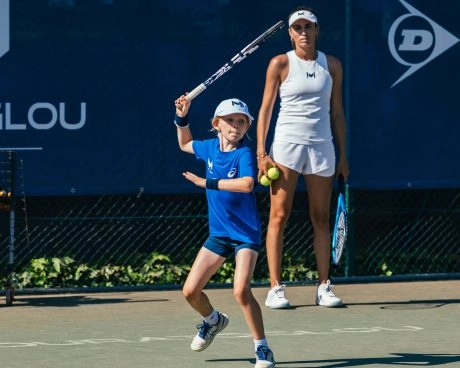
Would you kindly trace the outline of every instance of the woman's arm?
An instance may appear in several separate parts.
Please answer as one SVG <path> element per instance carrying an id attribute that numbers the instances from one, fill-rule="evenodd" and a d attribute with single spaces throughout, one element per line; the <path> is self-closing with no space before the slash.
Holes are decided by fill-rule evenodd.
<path id="1" fill-rule="evenodd" d="M 331 108 L 330 112 L 331 118 L 331 125 L 335 143 L 339 152 L 339 158 L 337 166 L 337 174 L 342 173 L 346 178 L 349 174 L 349 169 L 348 165 L 346 141 L 346 122 L 343 104 L 342 88 L 343 74 L 342 64 L 338 58 L 328 55 L 327 59 L 329 68 L 333 81 L 331 100 Z"/>
<path id="2" fill-rule="evenodd" d="M 269 158 L 263 159 L 267 153 L 266 144 L 266 140 L 272 116 L 275 101 L 278 94 L 278 90 L 281 82 L 288 67 L 288 59 L 287 55 L 283 54 L 272 58 L 268 66 L 266 74 L 266 78 L 262 101 L 258 116 L 257 125 L 257 148 L 256 153 L 258 161 L 259 173 L 259 177 L 263 171 L 265 171 L 268 164 L 273 164 Z"/>

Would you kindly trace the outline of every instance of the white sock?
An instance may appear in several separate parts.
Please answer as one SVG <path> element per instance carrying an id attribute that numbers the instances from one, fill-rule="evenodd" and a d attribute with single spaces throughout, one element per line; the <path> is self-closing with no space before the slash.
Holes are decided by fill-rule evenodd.
<path id="1" fill-rule="evenodd" d="M 268 344 L 266 338 L 264 338 L 260 340 L 254 340 L 255 347 L 255 351 L 257 351 L 257 348 L 260 346 L 264 346 L 268 347 Z"/>
<path id="2" fill-rule="evenodd" d="M 213 325 L 217 323 L 219 319 L 219 315 L 218 311 L 217 311 L 213 309 L 213 311 L 209 316 L 205 317 L 204 318 L 204 319 L 208 324 Z"/>

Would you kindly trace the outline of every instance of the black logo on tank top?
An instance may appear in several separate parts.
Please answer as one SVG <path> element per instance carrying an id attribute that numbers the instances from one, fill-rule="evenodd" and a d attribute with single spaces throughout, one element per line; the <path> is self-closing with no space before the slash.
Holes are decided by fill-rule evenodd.
<path id="1" fill-rule="evenodd" d="M 306 72 L 306 75 L 307 79 L 312 78 L 316 78 L 315 72 L 311 73 Z"/>

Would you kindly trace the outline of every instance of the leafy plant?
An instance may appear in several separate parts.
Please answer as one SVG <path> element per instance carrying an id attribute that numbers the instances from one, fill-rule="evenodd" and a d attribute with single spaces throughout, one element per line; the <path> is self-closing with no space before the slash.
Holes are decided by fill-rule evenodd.
<path id="1" fill-rule="evenodd" d="M 171 284 L 181 284 L 185 279 L 190 269 L 190 266 L 182 266 L 172 265 L 169 257 L 158 253 L 154 252 L 142 267 L 140 277 L 144 284 L 150 284 L 162 283 Z"/>
<path id="2" fill-rule="evenodd" d="M 234 264 L 233 259 L 229 259 L 218 269 L 216 273 L 212 278 L 211 282 L 220 283 L 229 283 L 229 284 L 233 283 L 235 268 Z"/>
<path id="3" fill-rule="evenodd" d="M 18 284 L 24 287 L 40 287 L 45 288 L 66 286 L 73 278 L 73 274 L 74 260 L 69 257 L 60 258 L 54 257 L 49 258 L 43 258 L 33 259 L 23 272 L 18 275 Z"/>
<path id="4" fill-rule="evenodd" d="M 390 269 L 386 262 L 383 262 L 380 266 L 380 275 L 383 276 L 392 276 L 393 272 Z"/>
<path id="5" fill-rule="evenodd" d="M 99 266 L 84 263 L 78 264 L 72 257 L 45 257 L 34 259 L 20 272 L 15 274 L 16 288 L 54 288 L 77 287 L 102 287 L 168 284 L 178 285 L 183 284 L 192 266 L 172 264 L 171 259 L 166 255 L 153 252 L 140 266 L 107 264 Z M 293 259 L 285 254 L 283 261 L 282 279 L 286 281 L 298 281 L 317 278 L 317 273 L 304 266 L 305 260 Z M 211 279 L 210 283 L 233 283 L 235 268 L 234 258 L 232 257 L 225 262 Z M 269 278 L 265 262 L 260 262 L 256 267 L 253 280 L 258 281 L 265 281 Z M 0 280 L 4 285 L 7 281 L 7 276 L 3 275 Z M 388 273 L 387 269 L 382 266 L 382 270 Z"/>
<path id="6" fill-rule="evenodd" d="M 307 262 L 302 259 L 295 259 L 286 254 L 282 258 L 282 274 L 281 276 L 282 280 L 293 282 L 298 281 L 302 281 L 308 279 L 314 279 L 318 278 L 318 273 L 303 265 Z"/>

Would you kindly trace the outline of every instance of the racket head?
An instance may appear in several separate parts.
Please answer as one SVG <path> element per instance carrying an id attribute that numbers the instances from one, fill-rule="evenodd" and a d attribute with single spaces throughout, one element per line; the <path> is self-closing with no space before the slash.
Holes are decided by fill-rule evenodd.
<path id="1" fill-rule="evenodd" d="M 228 62 L 206 80 L 202 83 L 201 83 L 190 92 L 187 94 L 186 98 L 190 101 L 195 98 L 200 94 L 208 87 L 223 75 L 233 68 L 233 66 L 245 59 L 247 56 L 259 48 L 259 46 L 265 42 L 270 37 L 284 26 L 284 21 L 279 21 L 260 35 L 249 44 L 246 46 Z"/>
<path id="2" fill-rule="evenodd" d="M 255 39 L 249 44 L 242 49 L 240 53 L 241 54 L 245 56 L 248 55 L 254 51 L 269 38 L 282 28 L 284 27 L 284 23 L 283 21 L 279 21 Z"/>
<path id="3" fill-rule="evenodd" d="M 344 179 L 343 175 L 339 175 L 339 192 L 337 202 L 337 208 L 334 227 L 333 231 L 332 242 L 332 260 L 333 264 L 338 265 L 342 256 L 344 248 L 345 248 L 348 234 L 348 216 L 346 208 L 344 190 Z"/>

